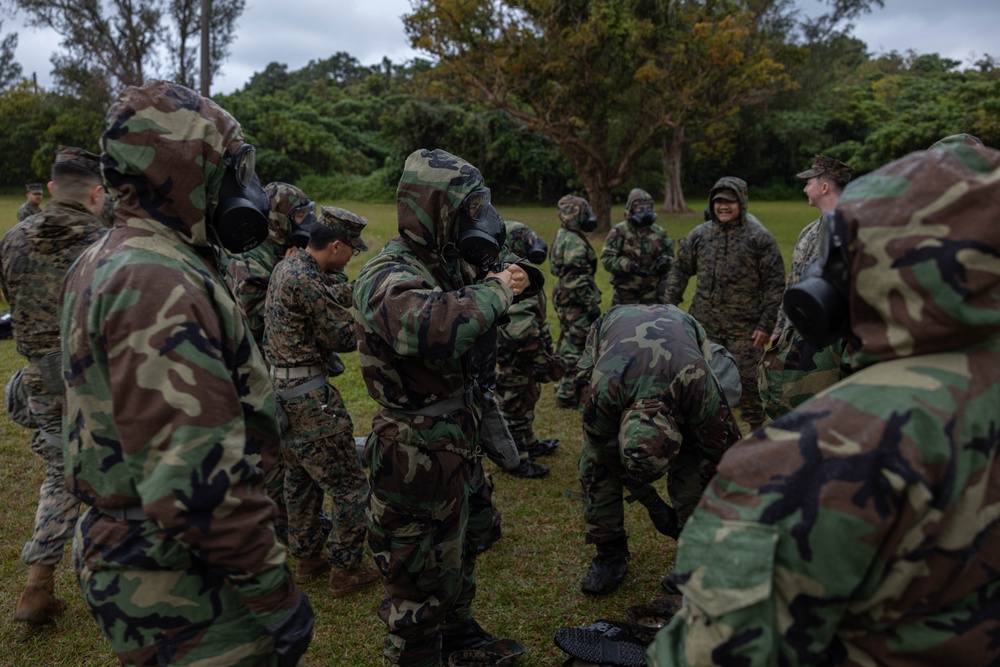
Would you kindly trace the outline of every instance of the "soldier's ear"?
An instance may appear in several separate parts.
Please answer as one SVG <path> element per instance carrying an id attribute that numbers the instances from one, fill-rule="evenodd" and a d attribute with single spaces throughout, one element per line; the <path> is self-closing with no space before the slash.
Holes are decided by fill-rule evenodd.
<path id="1" fill-rule="evenodd" d="M 53 181 L 48 181 L 47 184 L 47 189 L 50 195 L 50 197 L 54 197 L 53 186 L 54 185 Z"/>

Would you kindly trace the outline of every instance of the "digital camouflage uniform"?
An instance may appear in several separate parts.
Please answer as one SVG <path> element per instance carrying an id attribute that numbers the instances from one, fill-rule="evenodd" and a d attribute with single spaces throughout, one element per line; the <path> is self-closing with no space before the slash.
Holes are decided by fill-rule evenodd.
<path id="1" fill-rule="evenodd" d="M 712 219 L 695 227 L 686 238 L 680 241 L 678 253 L 668 279 L 667 302 L 676 305 L 681 303 L 689 278 L 697 276 L 696 287 L 689 311 L 704 327 L 710 339 L 726 348 L 738 362 L 742 384 L 741 418 L 751 426 L 761 425 L 765 418 L 758 389 L 757 362 L 761 351 L 754 349 L 753 331 L 772 332 L 784 292 L 785 278 L 783 261 L 775 237 L 762 225 L 747 215 L 747 184 L 739 178 L 723 177 L 713 186 L 709 196 L 710 203 L 720 190 L 735 191 L 740 209 L 739 220 L 724 225 L 719 222 L 712 208 Z"/>
<path id="2" fill-rule="evenodd" d="M 731 448 L 681 536 L 674 574 L 687 604 L 658 635 L 648 654 L 649 665 L 837 665 L 860 666 L 959 665 L 974 667 L 1000 664 L 1000 402 L 1000 231 L 1000 151 L 956 146 L 911 154 L 849 184 L 836 207 L 846 222 L 847 267 L 851 277 L 849 308 L 851 329 L 860 340 L 855 373 Z"/>
<path id="3" fill-rule="evenodd" d="M 250 332 L 258 346 L 263 345 L 264 329 L 264 310 L 269 280 L 276 266 L 295 245 L 292 237 L 295 224 L 289 216 L 296 208 L 309 204 L 309 200 L 302 190 L 291 184 L 280 182 L 273 182 L 266 185 L 264 189 L 270 201 L 269 224 L 268 235 L 264 242 L 249 251 L 230 257 L 226 265 L 227 279 L 239 305 L 247 321 Z M 265 488 L 268 495 L 277 505 L 279 513 L 275 523 L 280 537 L 286 533 L 288 523 L 284 492 L 284 462 L 281 458 L 265 479 Z M 343 287 L 331 288 L 338 296 L 337 302 L 344 307 L 350 307 L 351 299 L 350 287 L 344 275 Z"/>
<path id="4" fill-rule="evenodd" d="M 0 280 L 11 309 L 12 330 L 17 352 L 29 359 L 24 378 L 29 410 L 40 427 L 31 440 L 31 448 L 44 462 L 45 476 L 39 495 L 33 535 L 24 547 L 21 557 L 26 564 L 55 564 L 61 561 L 66 543 L 70 538 L 78 515 L 79 501 L 65 489 L 62 443 L 63 389 L 58 355 L 60 344 L 58 312 L 62 286 L 67 270 L 80 254 L 106 232 L 99 220 L 79 202 L 56 196 L 43 212 L 20 223 L 7 232 L 0 243 Z M 95 161 L 90 169 L 98 169 Z"/>
<path id="5" fill-rule="evenodd" d="M 252 334 L 258 345 L 262 344 L 264 332 L 264 307 L 269 280 L 276 266 L 285 256 L 287 251 L 295 247 L 292 237 L 294 223 L 288 216 L 294 209 L 309 203 L 308 197 L 297 187 L 287 183 L 273 182 L 266 185 L 264 189 L 271 203 L 268 236 L 263 243 L 247 252 L 233 256 L 227 264 L 228 278 L 241 309 L 245 315 Z M 345 298 L 338 302 L 345 307 L 350 305 L 350 294 L 348 290 Z"/>
<path id="6" fill-rule="evenodd" d="M 561 370 L 559 362 L 555 359 L 549 325 L 546 321 L 546 297 L 543 290 L 534 297 L 525 299 L 511 306 L 507 311 L 510 321 L 500 326 L 498 341 L 496 398 L 523 460 L 528 458 L 528 447 L 537 446 L 539 442 L 533 427 L 535 416 L 534 410 L 541 393 L 540 384 L 555 379 Z M 526 257 L 535 233 L 525 224 L 506 220 L 508 250 L 519 257 Z"/>
<path id="7" fill-rule="evenodd" d="M 710 365 L 712 353 L 704 330 L 692 316 L 671 305 L 623 305 L 610 308 L 594 324 L 578 367 L 577 385 L 585 385 L 583 403 L 584 442 L 579 464 L 587 543 L 601 544 L 625 537 L 623 495 L 628 490 L 632 500 L 642 500 L 658 495 L 652 483 L 668 474 L 668 491 L 681 524 L 691 514 L 724 451 L 739 438 L 739 430 Z"/>
<path id="8" fill-rule="evenodd" d="M 67 277 L 61 318 L 63 370 L 68 385 L 65 415 L 67 486 L 82 501 L 94 506 L 79 519 L 73 557 L 83 593 L 101 630 L 124 664 L 276 665 L 290 618 L 308 605 L 294 583 L 272 525 L 276 507 L 262 492 L 263 471 L 277 458 L 279 444 L 275 400 L 264 363 L 215 262 L 216 252 L 207 239 L 206 205 L 214 209 L 225 171 L 224 152 L 237 150 L 243 139 L 239 123 L 214 103 L 179 85 L 156 81 L 140 88 L 128 86 L 110 110 L 102 139 L 104 180 L 119 194 L 114 228 L 82 255 Z"/>
<path id="9" fill-rule="evenodd" d="M 269 282 L 264 315 L 265 329 L 264 352 L 278 397 L 291 425 L 282 435 L 282 457 L 285 464 L 284 493 L 288 510 L 290 552 L 298 559 L 314 559 L 326 553 L 333 567 L 356 571 L 361 565 L 367 528 L 364 514 L 369 487 L 359 462 L 353 436 L 353 422 L 338 390 L 327 382 L 327 360 L 333 351 L 347 352 L 356 350 L 356 335 L 352 308 L 340 305 L 338 288 L 308 251 L 301 250 L 276 265 Z M 350 225 L 358 229 L 352 235 L 358 237 L 367 220 L 346 210 L 324 206 L 318 225 Z M 324 492 L 332 498 L 333 528 L 326 536 L 320 522 Z M 298 393 L 295 388 L 315 386 L 304 394 L 283 398 L 285 393 Z"/>
<path id="10" fill-rule="evenodd" d="M 764 410 L 770 418 L 774 419 L 791 410 L 850 373 L 850 352 L 845 341 L 817 350 L 796 333 L 783 309 L 779 308 L 777 321 L 772 335 L 775 339 L 758 362 L 758 384 Z M 816 258 L 820 232 L 820 218 L 808 224 L 800 233 L 794 248 L 791 266 L 785 289 L 799 283 L 805 270 Z M 853 171 L 848 165 L 827 156 L 817 156 L 811 169 L 797 174 L 797 178 L 808 179 L 823 175 L 834 181 L 842 188 L 852 179 Z"/>
<path id="11" fill-rule="evenodd" d="M 583 351 L 590 326 L 600 315 L 601 294 L 596 282 L 597 255 L 579 224 L 593 213 L 588 201 L 578 196 L 567 195 L 560 199 L 558 206 L 561 225 L 553 240 L 550 253 L 550 271 L 557 279 L 552 292 L 552 301 L 560 323 L 560 332 L 555 350 L 565 363 L 565 374 L 556 389 L 557 402 L 565 406 L 575 406 L 578 402 L 573 385 L 576 363 Z"/>
<path id="12" fill-rule="evenodd" d="M 779 317 L 773 333 L 777 337 L 758 362 L 758 386 L 764 411 L 771 419 L 775 419 L 805 402 L 824 389 L 839 381 L 850 373 L 850 355 L 847 343 L 842 341 L 818 350 L 799 336 L 788 320 L 783 309 L 779 309 Z M 795 246 L 791 268 L 787 281 L 787 287 L 798 283 L 804 270 L 816 257 L 820 225 L 818 218 L 805 227 L 799 235 Z"/>
<path id="13" fill-rule="evenodd" d="M 645 227 L 637 225 L 631 218 L 636 203 L 653 203 L 652 196 L 646 191 L 636 188 L 630 192 L 625 209 L 625 220 L 613 226 L 606 238 L 600 257 L 602 265 L 612 275 L 611 282 L 613 289 L 612 304 L 649 304 L 664 303 L 667 276 L 672 266 L 674 257 L 674 242 L 663 227 L 654 223 Z"/>
<path id="14" fill-rule="evenodd" d="M 408 157 L 397 191 L 398 235 L 362 268 L 355 287 L 354 303 L 361 368 L 370 396 L 379 404 L 365 453 L 370 465 L 370 545 L 385 582 L 385 596 L 378 613 L 389 629 L 384 654 L 392 663 L 423 666 L 441 664 L 441 629 L 472 618 L 472 603 L 476 590 L 474 572 L 477 546 L 484 543 L 491 529 L 492 512 L 477 444 L 480 413 L 467 397 L 470 386 L 470 353 L 479 338 L 487 334 L 515 299 L 510 288 L 494 277 L 474 284 L 469 266 L 457 255 L 458 209 L 464 197 L 484 184 L 477 168 L 443 151 L 418 150 Z"/>
<path id="15" fill-rule="evenodd" d="M 42 208 L 29 201 L 25 201 L 19 208 L 17 212 L 17 221 L 21 222 L 32 216 L 42 212 Z"/>

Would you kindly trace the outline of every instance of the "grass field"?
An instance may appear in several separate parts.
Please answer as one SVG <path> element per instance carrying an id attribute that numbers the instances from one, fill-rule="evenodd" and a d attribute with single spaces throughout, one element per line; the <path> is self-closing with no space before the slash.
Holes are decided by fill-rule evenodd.
<path id="1" fill-rule="evenodd" d="M 495 499 L 504 516 L 503 537 L 477 564 L 478 593 L 475 606 L 476 618 L 492 633 L 521 640 L 529 649 L 519 666 L 559 666 L 567 656 L 552 643 L 556 628 L 580 626 L 597 618 L 623 619 L 626 607 L 649 602 L 660 594 L 659 582 L 672 566 L 675 543 L 654 531 L 642 506 L 628 506 L 625 514 L 633 557 L 625 584 L 612 595 L 596 599 L 585 596 L 578 589 L 594 550 L 584 543 L 576 464 L 582 440 L 579 413 L 555 408 L 553 388 L 547 385 L 537 409 L 536 431 L 540 438 L 559 437 L 563 443 L 554 456 L 539 460 L 552 469 L 542 480 L 524 480 L 507 475 L 487 461 L 496 483 Z M 58 571 L 57 590 L 69 607 L 54 625 L 34 629 L 11 621 L 27 573 L 19 553 L 30 534 L 42 474 L 41 461 L 27 448 L 30 434 L 0 410 L 0 488 L 4 491 L 0 517 L 0 667 L 65 666 L 93 667 L 117 664 L 116 660 L 94 623 L 80 594 L 67 555 Z M 309 666 L 381 665 L 382 625 L 375 613 L 382 594 L 378 587 L 344 600 L 330 600 L 322 582 L 305 587 L 316 613 L 316 634 L 306 658 Z M 788 269 L 794 241 L 801 228 L 819 214 L 803 201 L 752 203 L 749 209 L 775 233 Z M 347 270 L 351 277 L 396 231 L 395 206 L 336 202 L 370 220 L 365 236 L 371 251 L 352 261 Z M 357 435 L 367 435 L 375 408 L 360 377 L 356 355 L 344 355 L 348 371 L 336 381 L 354 418 Z M 528 207 L 500 208 L 504 218 L 523 221 L 550 242 L 559 224 L 553 208 Z M 702 220 L 699 214 L 661 216 L 659 221 L 674 239 L 681 238 Z M 0 382 L 26 362 L 14 350 L 13 340 L 0 341 Z M 10 228 L 23 197 L 0 197 L 0 229 Z M 606 271 L 598 269 L 604 309 L 610 305 L 611 292 Z M 554 338 L 559 331 L 556 316 L 549 309 Z M 594 235 L 595 250 L 600 253 L 603 236 Z M 616 204 L 612 216 L 617 218 L 624 207 Z M 691 202 L 696 210 L 702 210 L 705 202 Z"/>

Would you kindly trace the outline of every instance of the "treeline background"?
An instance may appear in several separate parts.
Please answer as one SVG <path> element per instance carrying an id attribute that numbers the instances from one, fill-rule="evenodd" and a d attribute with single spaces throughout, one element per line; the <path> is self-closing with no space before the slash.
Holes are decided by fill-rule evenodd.
<path id="1" fill-rule="evenodd" d="M 296 183 L 316 200 L 391 202 L 404 159 L 415 148 L 442 147 L 479 166 L 500 202 L 551 205 L 567 192 L 586 194 L 588 187 L 561 144 L 525 118 L 538 111 L 529 93 L 504 108 L 481 94 L 463 94 L 449 58 L 363 65 L 348 53 L 339 52 L 294 71 L 276 61 L 254 75 L 241 90 L 213 98 L 237 118 L 258 152 L 258 169 L 262 182 L 278 180 Z M 852 37 L 849 30 L 802 30 L 774 21 L 754 27 L 757 43 L 768 42 L 767 51 L 744 49 L 745 54 L 775 64 L 761 95 L 744 94 L 747 104 L 718 97 L 718 103 L 731 104 L 723 118 L 701 119 L 689 112 L 682 129 L 684 148 L 680 165 L 680 187 L 690 197 L 701 197 L 720 175 L 738 175 L 750 183 L 751 200 L 793 199 L 801 196 L 795 174 L 808 166 L 817 152 L 837 157 L 863 173 L 950 134 L 968 132 L 990 145 L 1000 147 L 1000 62 L 988 55 L 971 64 L 913 51 L 871 56 L 866 44 Z M 96 152 L 107 106 L 122 82 L 66 60 L 55 72 L 56 85 L 47 90 L 19 77 L 10 77 L 0 92 L 0 192 L 21 192 L 25 182 L 45 180 L 57 144 L 81 145 Z M 664 145 L 673 136 L 669 130 L 653 136 L 628 163 L 606 201 L 622 201 L 631 187 L 641 187 L 669 201 Z M 648 102 L 622 84 L 620 98 L 607 101 L 622 114 L 601 125 L 609 170 L 623 168 L 614 158 L 616 142 L 623 143 L 643 117 L 621 111 Z M 407 31 L 431 53 L 451 38 L 427 33 L 415 12 Z M 749 74 L 736 71 L 715 84 L 720 89 Z M 586 140 L 592 119 L 581 119 L 581 136 Z M 712 91 L 703 94 L 705 108 L 713 105 Z M 587 72 L 567 71 L 565 76 L 585 76 Z M 687 76 L 679 69 L 670 76 Z"/>

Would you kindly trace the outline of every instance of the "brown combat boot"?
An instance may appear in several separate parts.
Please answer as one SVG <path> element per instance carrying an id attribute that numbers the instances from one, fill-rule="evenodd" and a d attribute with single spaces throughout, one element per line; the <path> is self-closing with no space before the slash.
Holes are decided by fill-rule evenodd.
<path id="1" fill-rule="evenodd" d="M 373 567 L 363 565 L 355 570 L 348 570 L 336 567 L 331 568 L 329 582 L 331 597 L 336 598 L 343 597 L 364 589 L 375 583 L 380 577 L 380 572 Z"/>
<path id="2" fill-rule="evenodd" d="M 297 561 L 293 577 L 296 584 L 304 584 L 319 576 L 323 575 L 330 570 L 330 564 L 325 556 L 301 559 Z"/>
<path id="3" fill-rule="evenodd" d="M 21 595 L 14 617 L 14 621 L 36 624 L 48 623 L 53 621 L 55 616 L 64 610 L 66 604 L 54 596 L 54 579 L 55 565 L 34 564 L 30 566 L 27 583 Z"/>

